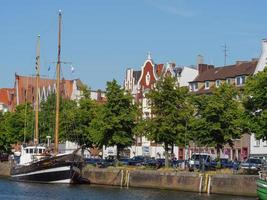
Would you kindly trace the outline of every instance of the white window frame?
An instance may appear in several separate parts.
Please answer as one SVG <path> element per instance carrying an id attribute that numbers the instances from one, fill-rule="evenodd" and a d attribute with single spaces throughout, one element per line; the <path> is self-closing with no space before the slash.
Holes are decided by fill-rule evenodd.
<path id="1" fill-rule="evenodd" d="M 193 88 L 194 86 L 194 91 L 198 91 L 198 83 L 196 83 L 198 82 L 194 83 Z"/>
<path id="2" fill-rule="evenodd" d="M 254 147 L 260 147 L 260 140 L 255 139 Z"/>
<path id="3" fill-rule="evenodd" d="M 221 84 L 221 80 L 216 80 L 215 82 L 217 89 Z"/>
<path id="4" fill-rule="evenodd" d="M 205 89 L 209 89 L 210 87 L 210 81 L 205 81 L 204 83 Z M 207 85 L 208 83 L 208 87 Z"/>
<path id="5" fill-rule="evenodd" d="M 238 76 L 235 78 L 236 84 L 236 86 L 243 86 L 245 84 L 246 78 L 244 75 L 240 75 L 242 76 Z M 239 85 L 238 82 L 238 78 L 239 80 Z"/>

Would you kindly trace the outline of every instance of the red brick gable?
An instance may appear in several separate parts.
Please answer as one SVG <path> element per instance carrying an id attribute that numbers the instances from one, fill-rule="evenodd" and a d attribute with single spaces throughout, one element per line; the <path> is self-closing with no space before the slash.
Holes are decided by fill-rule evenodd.
<path id="1" fill-rule="evenodd" d="M 154 67 L 152 61 L 146 61 L 142 70 L 142 73 L 140 78 L 140 82 L 139 82 L 142 89 L 151 89 L 153 84 L 156 82 L 156 79 L 154 71 Z M 150 76 L 148 84 L 147 83 L 146 78 L 147 80 L 147 75 L 149 75 Z"/>
<path id="2" fill-rule="evenodd" d="M 0 103 L 2 103 L 6 105 L 10 111 L 12 110 L 14 103 L 14 89 L 12 88 L 1 88 L 0 91 Z"/>
<path id="3" fill-rule="evenodd" d="M 29 77 L 16 75 L 15 89 L 16 91 L 16 98 L 19 102 L 18 101 L 19 104 L 27 102 L 33 103 L 36 98 L 36 78 L 34 77 Z M 56 83 L 56 81 L 57 80 L 40 78 L 39 83 L 40 96 L 43 92 L 43 89 L 45 89 L 45 92 L 52 91 L 54 91 Z M 70 98 L 72 93 L 73 87 L 73 80 L 63 80 L 65 79 L 61 80 L 60 91 L 61 95 L 65 97 L 66 98 Z"/>
<path id="4" fill-rule="evenodd" d="M 1 88 L 0 91 L 0 102 L 6 104 L 4 105 L 10 106 L 12 103 L 12 94 L 14 94 L 14 89 L 12 88 Z"/>

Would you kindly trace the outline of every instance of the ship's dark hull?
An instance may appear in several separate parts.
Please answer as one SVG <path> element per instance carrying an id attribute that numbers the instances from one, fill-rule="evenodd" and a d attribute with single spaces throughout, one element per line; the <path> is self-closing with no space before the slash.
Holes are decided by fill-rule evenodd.
<path id="1" fill-rule="evenodd" d="M 53 156 L 45 158 L 39 161 L 33 163 L 29 165 L 18 165 L 11 168 L 11 179 L 17 181 L 27 181 L 31 182 L 50 183 L 74 183 L 78 182 L 81 176 L 81 171 L 83 163 L 81 156 L 74 154 L 67 154 L 65 155 Z"/>

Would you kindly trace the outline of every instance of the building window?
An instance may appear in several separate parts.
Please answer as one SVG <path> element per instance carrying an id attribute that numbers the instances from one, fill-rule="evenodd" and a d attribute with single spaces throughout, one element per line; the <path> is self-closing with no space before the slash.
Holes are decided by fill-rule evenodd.
<path id="1" fill-rule="evenodd" d="M 220 80 L 216 80 L 216 87 L 218 88 L 220 86 L 221 82 Z"/>
<path id="2" fill-rule="evenodd" d="M 198 83 L 195 83 L 194 86 L 194 90 L 196 90 L 197 92 L 198 88 Z"/>
<path id="3" fill-rule="evenodd" d="M 146 85 L 149 85 L 150 81 L 150 75 L 147 71 L 146 78 Z"/>
<path id="4" fill-rule="evenodd" d="M 205 89 L 209 89 L 210 88 L 209 83 L 209 81 L 205 81 Z"/>
<path id="5" fill-rule="evenodd" d="M 255 145 L 253 146 L 258 147 L 260 146 L 260 140 L 255 140 Z"/>
<path id="6" fill-rule="evenodd" d="M 231 79 L 229 78 L 227 78 L 226 81 L 227 84 L 231 84 Z"/>
<path id="7" fill-rule="evenodd" d="M 245 76 L 237 76 L 236 79 L 236 85 L 239 86 L 243 85 L 245 82 Z"/>
<path id="8" fill-rule="evenodd" d="M 191 83 L 190 86 L 190 90 L 193 91 L 197 91 L 198 89 L 198 83 Z"/>

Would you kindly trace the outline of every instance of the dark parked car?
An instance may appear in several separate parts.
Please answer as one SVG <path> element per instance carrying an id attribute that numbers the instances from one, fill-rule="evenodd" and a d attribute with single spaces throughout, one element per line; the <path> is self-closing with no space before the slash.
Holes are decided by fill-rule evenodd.
<path id="1" fill-rule="evenodd" d="M 212 159 L 210 154 L 202 153 L 198 153 L 200 154 L 193 154 L 190 159 L 189 158 L 188 165 L 189 171 L 193 171 L 194 169 L 195 168 L 200 170 L 204 169 L 207 170 L 205 169 L 210 169 L 211 167 L 211 165 Z"/>
<path id="2" fill-rule="evenodd" d="M 129 162 L 131 159 L 127 157 L 121 157 L 119 160 L 119 162 L 123 165 L 129 165 Z"/>
<path id="3" fill-rule="evenodd" d="M 252 170 L 259 171 L 263 165 L 263 163 L 261 159 L 257 158 L 250 158 L 245 161 L 246 162 L 241 163 L 240 168 L 243 169 L 248 170 Z"/>
<path id="4" fill-rule="evenodd" d="M 220 158 L 220 164 L 221 168 L 228 168 L 232 169 L 234 165 L 234 162 L 230 160 L 229 160 L 226 158 Z M 215 169 L 219 164 L 219 162 L 215 160 L 214 160 L 210 162 L 210 169 Z"/>
<path id="5" fill-rule="evenodd" d="M 143 165 L 144 161 L 145 161 L 145 157 L 143 156 L 134 156 L 133 158 L 129 160 L 129 165 L 135 166 L 139 166 Z"/>
<path id="6" fill-rule="evenodd" d="M 96 164 L 97 167 L 104 168 L 111 166 L 115 166 L 116 160 L 112 158 L 108 158 L 104 159 L 100 159 L 102 160 Z"/>
<path id="7" fill-rule="evenodd" d="M 9 159 L 9 154 L 7 153 L 1 153 L 0 156 L 0 160 L 1 162 L 6 161 L 10 160 Z"/>
<path id="8" fill-rule="evenodd" d="M 90 164 L 95 165 L 100 162 L 101 162 L 102 159 L 98 158 L 85 158 L 84 160 L 86 164 Z"/>

